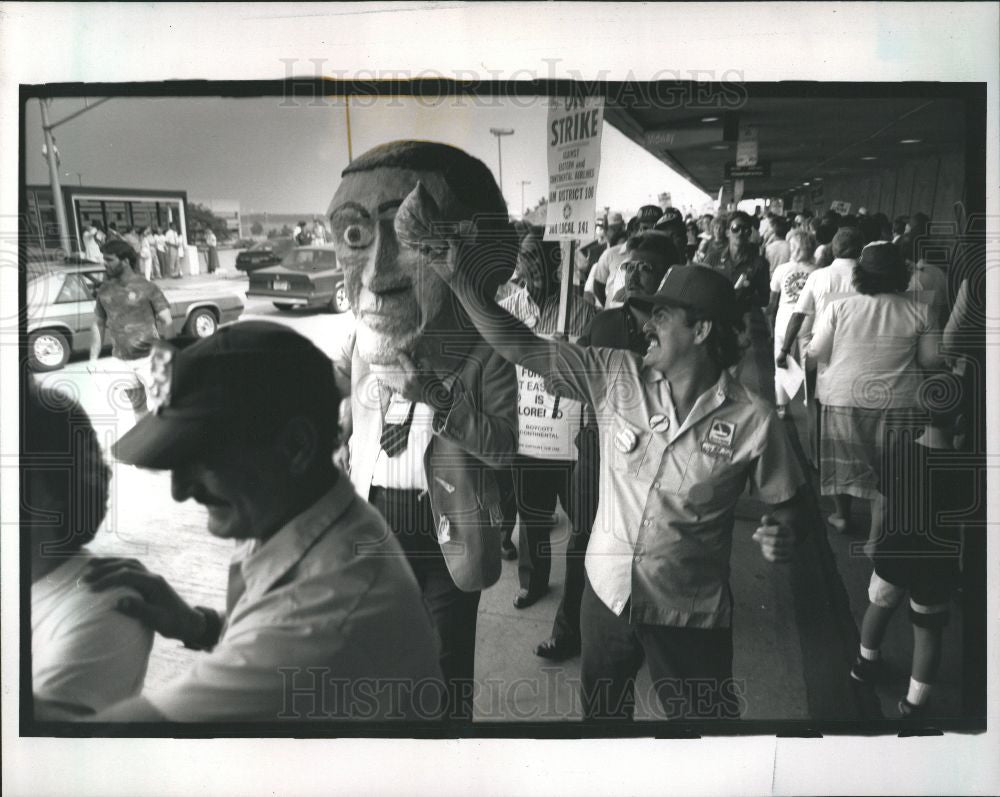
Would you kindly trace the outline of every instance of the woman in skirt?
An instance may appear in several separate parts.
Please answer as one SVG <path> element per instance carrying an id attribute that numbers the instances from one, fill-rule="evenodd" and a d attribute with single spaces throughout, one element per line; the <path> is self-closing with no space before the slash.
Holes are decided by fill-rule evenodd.
<path id="1" fill-rule="evenodd" d="M 830 303 L 819 320 L 805 355 L 827 365 L 820 377 L 819 389 L 826 398 L 822 407 L 821 423 L 820 478 L 822 495 L 833 495 L 836 507 L 831 523 L 843 531 L 849 528 L 852 497 L 871 502 L 870 547 L 880 534 L 878 475 L 887 438 L 893 435 L 908 434 L 921 423 L 916 412 L 923 376 L 921 369 L 939 369 L 944 366 L 940 353 L 940 331 L 930 316 L 927 308 L 906 292 L 911 276 L 902 254 L 889 242 L 875 241 L 864 248 L 853 272 L 853 283 L 859 294 Z"/>

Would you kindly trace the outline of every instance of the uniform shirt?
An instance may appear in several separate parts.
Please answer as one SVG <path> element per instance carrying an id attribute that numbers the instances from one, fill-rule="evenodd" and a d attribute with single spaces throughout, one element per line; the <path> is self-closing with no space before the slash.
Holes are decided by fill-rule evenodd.
<path id="1" fill-rule="evenodd" d="M 762 501 L 775 505 L 793 498 L 804 479 L 785 430 L 770 405 L 722 372 L 718 383 L 699 397 L 683 425 L 677 417 L 668 381 L 660 372 L 642 366 L 641 357 L 628 351 L 580 347 L 560 342 L 545 377 L 552 392 L 592 403 L 600 432 L 601 473 L 600 502 L 586 557 L 586 572 L 596 594 L 609 609 L 619 616 L 630 601 L 630 622 L 685 627 L 727 627 L 732 623 L 728 579 L 735 506 L 749 478 Z"/>
<path id="2" fill-rule="evenodd" d="M 166 253 L 166 236 L 162 233 L 158 233 L 153 236 L 155 243 L 156 251 Z"/>
<path id="3" fill-rule="evenodd" d="M 134 273 L 121 280 L 115 279 L 103 281 L 96 292 L 95 317 L 105 323 L 112 342 L 113 356 L 125 360 L 135 360 L 150 354 L 153 342 L 160 338 L 156 326 L 156 315 L 163 310 L 170 310 L 169 303 L 160 289 L 144 277 Z"/>
<path id="4" fill-rule="evenodd" d="M 36 697 L 88 708 L 96 712 L 134 695 L 142 689 L 154 633 L 137 620 L 114 609 L 117 601 L 124 597 L 138 597 L 131 589 L 117 588 L 95 593 L 79 580 L 92 556 L 82 553 L 69 559 L 31 585 L 31 612 L 32 690 Z"/>
<path id="5" fill-rule="evenodd" d="M 736 257 L 728 246 L 707 252 L 701 264 L 720 272 L 735 286 L 741 275 L 746 275 L 747 284 L 737 292 L 737 298 L 744 307 L 744 311 L 749 310 L 751 305 L 766 305 L 769 297 L 768 286 L 770 273 L 767 261 L 751 246 L 747 247 Z"/>
<path id="6" fill-rule="evenodd" d="M 828 304 L 818 322 L 806 354 L 825 366 L 817 378 L 817 396 L 825 405 L 859 407 L 872 409 L 916 407 L 922 376 L 916 360 L 919 338 L 932 332 L 928 307 L 907 294 L 886 293 L 872 296 L 859 294 Z"/>
<path id="7" fill-rule="evenodd" d="M 172 229 L 168 229 L 164 237 L 165 246 L 172 246 L 174 247 L 179 246 L 181 240 L 179 233 Z"/>
<path id="8" fill-rule="evenodd" d="M 231 567 L 230 600 L 235 599 L 220 640 L 212 651 L 201 655 L 190 670 L 165 686 L 143 696 L 170 721 L 260 721 L 318 719 L 388 720 L 416 718 L 414 692 L 430 678 L 441 684 L 434 634 L 413 574 L 399 546 L 376 510 L 358 497 L 347 478 L 341 476 L 332 489 L 263 544 L 253 539 L 239 545 Z"/>

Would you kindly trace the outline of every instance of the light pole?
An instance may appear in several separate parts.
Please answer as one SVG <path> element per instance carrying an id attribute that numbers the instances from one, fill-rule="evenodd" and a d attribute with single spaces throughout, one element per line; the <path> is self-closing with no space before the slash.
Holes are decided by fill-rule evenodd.
<path id="1" fill-rule="evenodd" d="M 502 196 L 503 192 L 502 165 L 502 157 L 501 140 L 503 136 L 512 135 L 515 131 L 514 129 L 502 128 L 490 128 L 490 133 L 497 137 L 498 147 L 498 159 L 499 185 Z"/>
<path id="2" fill-rule="evenodd" d="M 522 219 L 526 213 L 526 208 L 524 198 L 524 186 L 532 182 L 528 180 L 523 180 L 519 182 L 521 187 L 522 209 Z"/>
<path id="3" fill-rule="evenodd" d="M 48 113 L 48 106 L 51 100 L 46 98 L 40 98 L 41 117 L 44 141 L 44 153 L 48 164 L 51 187 L 60 237 L 60 246 L 67 255 L 71 252 L 71 239 L 63 201 L 61 185 L 59 180 L 58 159 L 54 136 L 52 132 L 55 128 L 98 106 L 112 98 L 103 98 L 90 105 L 85 98 L 85 107 L 54 123 L 50 123 Z"/>

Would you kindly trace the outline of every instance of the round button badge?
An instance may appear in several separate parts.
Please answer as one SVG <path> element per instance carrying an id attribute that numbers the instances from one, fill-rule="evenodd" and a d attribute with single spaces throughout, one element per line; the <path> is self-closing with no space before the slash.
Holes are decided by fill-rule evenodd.
<path id="1" fill-rule="evenodd" d="M 655 414 L 649 417 L 649 426 L 652 431 L 659 433 L 667 431 L 670 426 L 670 418 L 664 414 Z"/>
<path id="2" fill-rule="evenodd" d="M 637 442 L 637 438 L 634 432 L 626 428 L 617 434 L 615 440 L 615 445 L 618 451 L 622 453 L 629 453 L 635 449 Z"/>

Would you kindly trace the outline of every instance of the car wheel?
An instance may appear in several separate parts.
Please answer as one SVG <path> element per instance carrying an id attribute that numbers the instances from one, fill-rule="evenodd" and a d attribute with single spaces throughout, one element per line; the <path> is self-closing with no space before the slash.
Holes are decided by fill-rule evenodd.
<path id="1" fill-rule="evenodd" d="M 39 330 L 29 335 L 29 365 L 32 370 L 42 372 L 56 370 L 63 367 L 69 358 L 70 352 L 69 342 L 63 333 L 53 330 Z"/>
<path id="2" fill-rule="evenodd" d="M 281 311 L 290 311 L 294 308 L 293 304 L 281 302 L 274 302 L 273 305 L 276 308 Z"/>
<path id="3" fill-rule="evenodd" d="M 215 333 L 218 327 L 218 323 L 214 314 L 210 309 L 202 308 L 193 312 L 190 316 L 186 326 L 188 334 L 198 338 L 205 338 L 210 336 Z"/>
<path id="4" fill-rule="evenodd" d="M 331 310 L 337 313 L 343 313 L 350 310 L 350 303 L 346 291 L 346 287 L 342 281 L 337 287 L 333 298 L 330 305 Z"/>

